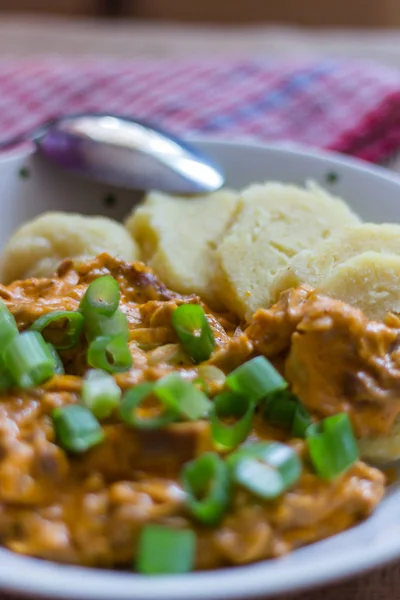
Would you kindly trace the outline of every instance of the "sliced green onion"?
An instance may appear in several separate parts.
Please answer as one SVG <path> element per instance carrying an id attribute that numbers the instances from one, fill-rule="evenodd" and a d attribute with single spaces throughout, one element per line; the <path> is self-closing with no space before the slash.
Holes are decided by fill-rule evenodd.
<path id="1" fill-rule="evenodd" d="M 278 497 L 297 482 L 301 476 L 302 468 L 301 462 L 297 454 L 290 446 L 277 442 L 260 442 L 244 446 L 228 457 L 227 462 L 231 469 L 233 480 L 238 484 L 257 496 L 264 499 L 273 499 Z"/>
<path id="2" fill-rule="evenodd" d="M 85 317 L 88 318 L 93 315 L 99 315 L 109 317 L 113 315 L 119 306 L 120 298 L 120 290 L 117 281 L 111 276 L 106 275 L 98 278 L 92 282 L 88 287 L 85 294 L 82 299 L 80 305 L 80 310 Z"/>
<path id="3" fill-rule="evenodd" d="M 283 390 L 268 396 L 263 411 L 263 416 L 269 423 L 283 426 L 291 429 L 294 417 L 298 404 L 297 398 L 287 390 Z"/>
<path id="4" fill-rule="evenodd" d="M 8 391 L 15 386 L 15 382 L 12 377 L 6 365 L 2 354 L 0 352 L 0 394 Z"/>
<path id="5" fill-rule="evenodd" d="M 171 373 L 158 381 L 154 387 L 154 393 L 162 403 L 176 413 L 178 413 L 185 418 L 192 420 L 197 420 L 207 415 L 212 405 L 207 396 L 192 383 L 185 380 L 177 373 Z"/>
<path id="6" fill-rule="evenodd" d="M 142 529 L 139 540 L 138 555 L 135 567 L 141 573 L 149 575 L 174 574 L 185 573 L 193 570 L 195 560 L 196 544 L 196 535 L 192 530 L 174 529 L 160 525 L 149 524 Z"/>
<path id="7" fill-rule="evenodd" d="M 144 410 L 140 411 L 141 404 L 154 394 L 155 383 L 148 382 L 137 385 L 126 392 L 121 403 L 120 410 L 120 414 L 123 421 L 129 425 L 139 429 L 149 430 L 154 429 L 158 429 L 176 420 L 178 415 L 176 411 L 163 406 L 164 410 L 154 416 L 154 411 Z M 150 411 L 150 416 L 147 415 Z"/>
<path id="8" fill-rule="evenodd" d="M 58 444 L 64 449 L 70 452 L 77 453 L 81 453 L 100 443 L 104 438 L 104 433 L 98 421 L 89 409 L 80 405 L 70 405 L 54 409 L 52 413 L 52 418 Z"/>
<path id="9" fill-rule="evenodd" d="M 188 354 L 192 358 L 194 362 L 199 363 L 209 359 L 215 347 L 215 341 L 213 332 L 202 307 L 196 304 L 184 304 L 175 309 L 172 315 L 172 325 L 181 343 Z"/>
<path id="10" fill-rule="evenodd" d="M 308 428 L 312 423 L 312 420 L 310 415 L 306 408 L 301 404 L 299 403 L 296 408 L 293 419 L 292 424 L 291 433 L 293 437 L 304 438 L 306 437 L 306 432 Z"/>
<path id="11" fill-rule="evenodd" d="M 54 346 L 57 350 L 66 350 L 75 347 L 78 343 L 83 329 L 84 321 L 83 315 L 75 311 L 56 311 L 43 315 L 34 321 L 30 328 L 31 330 L 41 332 L 44 338 Z"/>
<path id="12" fill-rule="evenodd" d="M 127 341 L 129 341 L 130 334 L 128 320 L 126 316 L 119 308 L 111 317 L 107 317 L 95 314 L 85 318 L 85 334 L 88 341 L 92 341 L 98 337 L 121 337 Z"/>
<path id="13" fill-rule="evenodd" d="M 225 513 L 230 503 L 231 489 L 229 470 L 224 461 L 216 453 L 205 453 L 193 461 L 186 464 L 182 471 L 181 478 L 183 487 L 187 495 L 187 501 L 188 509 L 195 518 L 202 523 L 208 525 L 217 525 L 220 521 Z"/>
<path id="14" fill-rule="evenodd" d="M 306 432 L 306 436 L 308 448 L 311 460 L 315 470 L 320 477 L 326 479 L 332 479 L 338 476 L 350 468 L 359 459 L 359 453 L 357 444 L 349 417 L 346 413 L 341 413 L 325 419 L 319 423 L 309 426 Z"/>
<path id="15" fill-rule="evenodd" d="M 108 418 L 114 410 L 119 404 L 122 394 L 120 389 L 115 380 L 111 375 L 104 371 L 95 369 L 87 372 L 83 380 L 81 396 L 83 404 L 99 419 Z"/>
<path id="16" fill-rule="evenodd" d="M 47 344 L 40 333 L 35 331 L 26 331 L 15 337 L 7 344 L 3 352 L 4 363 L 7 369 L 17 386 L 25 389 L 37 386 L 53 376 L 55 372 L 55 363 L 51 352 Z"/>
<path id="17" fill-rule="evenodd" d="M 64 375 L 65 371 L 63 363 L 57 351 L 52 344 L 47 344 L 49 350 L 52 355 L 54 362 L 54 372 L 55 374 Z"/>
<path id="18" fill-rule="evenodd" d="M 0 371 L 0 393 L 6 392 L 10 389 L 15 386 L 15 384 L 11 376 L 5 368 L 3 366 Z"/>
<path id="19" fill-rule="evenodd" d="M 263 416 L 269 423 L 279 425 L 288 428 L 294 437 L 304 438 L 307 427 L 312 423 L 311 417 L 296 395 L 286 389 L 268 395 L 263 410 Z"/>
<path id="20" fill-rule="evenodd" d="M 226 391 L 218 395 L 214 398 L 212 410 L 210 412 L 211 437 L 218 448 L 229 449 L 235 448 L 247 438 L 251 430 L 254 412 L 255 407 L 253 403 L 245 397 L 230 391 Z M 222 421 L 221 418 L 234 418 L 237 420 L 232 424 L 228 424 Z"/>
<path id="21" fill-rule="evenodd" d="M 287 388 L 288 384 L 268 360 L 262 356 L 258 356 L 240 366 L 228 375 L 226 380 L 227 386 L 236 392 L 246 396 L 254 402 L 258 402 L 270 394 Z"/>
<path id="22" fill-rule="evenodd" d="M 14 338 L 19 334 L 18 328 L 14 317 L 9 310 L 3 301 L 0 300 L 0 348 L 4 348 L 7 344 L 10 341 Z"/>
<path id="23" fill-rule="evenodd" d="M 131 368 L 133 363 L 132 357 L 126 340 L 120 337 L 99 337 L 90 343 L 87 357 L 88 363 L 91 367 L 101 369 L 109 373 L 125 372 Z"/>

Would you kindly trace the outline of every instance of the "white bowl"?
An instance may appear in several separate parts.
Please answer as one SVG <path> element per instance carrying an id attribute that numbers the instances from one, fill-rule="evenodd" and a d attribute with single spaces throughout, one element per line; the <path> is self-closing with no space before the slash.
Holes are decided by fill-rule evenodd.
<path id="1" fill-rule="evenodd" d="M 284 592 L 290 592 L 343 578 L 400 557 L 400 491 L 392 490 L 373 516 L 363 523 L 344 533 L 297 551 L 286 558 L 259 563 L 250 566 L 177 576 L 148 578 L 140 575 L 63 566 L 15 555 L 5 550 L 0 549 L 0 589 L 45 597 L 87 600 L 207 600 L 267 597 Z M 226 172 L 228 186 L 235 187 L 269 179 L 300 184 L 311 178 L 344 198 L 364 219 L 379 222 L 400 220 L 400 178 L 383 169 L 336 155 L 309 151 L 293 146 L 263 146 L 202 141 L 198 145 L 221 163 Z M 18 225 L 46 210 L 70 210 L 89 214 L 100 213 L 120 219 L 129 212 L 134 198 L 133 193 L 113 189 L 72 178 L 43 163 L 38 157 L 13 153 L 0 159 L 0 200 L 2 204 L 2 216 L 0 220 L 0 245 L 4 243 Z M 23 178 L 22 168 L 27 169 L 29 176 Z"/>

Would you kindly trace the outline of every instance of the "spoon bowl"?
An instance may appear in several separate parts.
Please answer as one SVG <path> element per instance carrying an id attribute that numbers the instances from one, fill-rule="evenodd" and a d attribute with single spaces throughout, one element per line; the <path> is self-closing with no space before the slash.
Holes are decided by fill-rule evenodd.
<path id="1" fill-rule="evenodd" d="M 171 193 L 191 195 L 216 191 L 224 184 L 224 177 L 220 168 L 204 154 L 195 148 L 172 135 L 143 121 L 115 115 L 89 113 L 62 117 L 49 122 L 28 136 L 36 145 L 38 153 L 51 162 L 66 170 L 95 181 L 135 190 L 157 190 Z M 23 141 L 27 137 L 22 137 L 7 144 Z"/>

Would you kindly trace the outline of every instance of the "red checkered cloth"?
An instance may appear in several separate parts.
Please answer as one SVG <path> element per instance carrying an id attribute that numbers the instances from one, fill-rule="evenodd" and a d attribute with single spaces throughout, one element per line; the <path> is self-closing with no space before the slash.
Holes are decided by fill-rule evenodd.
<path id="1" fill-rule="evenodd" d="M 400 149 L 400 72 L 376 64 L 335 60 L 304 61 L 281 61 L 262 58 L 238 60 L 219 59 L 173 60 L 147 60 L 36 58 L 32 60 L 22 59 L 0 60 L 0 143 L 12 137 L 30 130 L 44 121 L 63 114 L 85 111 L 96 111 L 123 114 L 148 120 L 178 135 L 206 136 L 216 139 L 267 142 L 273 140 L 290 141 L 349 153 L 374 162 L 382 162 Z"/>

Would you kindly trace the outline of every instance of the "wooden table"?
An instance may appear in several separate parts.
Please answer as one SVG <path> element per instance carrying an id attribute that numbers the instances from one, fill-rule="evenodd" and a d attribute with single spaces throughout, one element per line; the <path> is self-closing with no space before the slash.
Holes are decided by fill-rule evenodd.
<path id="1" fill-rule="evenodd" d="M 131 21 L 103 21 L 99 20 L 12 16 L 0 13 L 0 55 L 10 55 L 29 56 L 46 53 L 76 55 L 87 54 L 130 57 L 186 57 L 192 55 L 245 55 L 264 54 L 268 57 L 297 56 L 328 56 L 374 60 L 400 68 L 400 30 L 325 30 L 267 26 L 249 27 L 231 27 L 191 26 Z"/>

